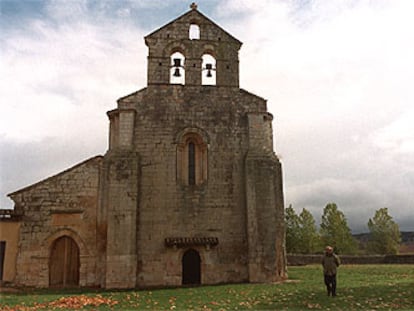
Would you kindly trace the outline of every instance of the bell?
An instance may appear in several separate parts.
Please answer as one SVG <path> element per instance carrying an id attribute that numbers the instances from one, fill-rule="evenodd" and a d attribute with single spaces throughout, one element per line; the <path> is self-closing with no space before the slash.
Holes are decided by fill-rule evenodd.
<path id="1" fill-rule="evenodd" d="M 180 67 L 181 65 L 181 59 L 177 58 L 175 58 L 173 59 L 174 63 L 174 67 Z"/>
<path id="2" fill-rule="evenodd" d="M 175 68 L 175 70 L 173 76 L 176 77 L 180 77 L 181 76 L 180 71 L 180 69 L 179 68 Z"/>
<path id="3" fill-rule="evenodd" d="M 208 77 L 208 78 L 212 77 L 212 73 L 211 72 L 212 68 L 212 64 L 211 63 L 207 63 L 206 66 L 207 73 L 206 77 Z"/>

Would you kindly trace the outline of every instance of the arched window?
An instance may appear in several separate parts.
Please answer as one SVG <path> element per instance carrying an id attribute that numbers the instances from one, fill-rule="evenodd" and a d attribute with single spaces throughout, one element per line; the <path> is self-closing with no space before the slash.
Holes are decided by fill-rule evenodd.
<path id="1" fill-rule="evenodd" d="M 216 85 L 216 60 L 212 55 L 208 54 L 204 54 L 202 57 L 202 73 L 201 71 L 202 77 L 202 85 Z"/>
<path id="2" fill-rule="evenodd" d="M 173 84 L 185 84 L 185 57 L 182 53 L 178 52 L 174 52 L 170 57 L 170 83 Z"/>
<path id="3" fill-rule="evenodd" d="M 199 134 L 191 132 L 182 136 L 177 146 L 177 178 L 179 182 L 185 185 L 202 185 L 207 179 L 207 144 Z"/>
<path id="4" fill-rule="evenodd" d="M 196 24 L 191 24 L 189 30 L 189 39 L 192 40 L 199 40 L 200 38 L 200 29 L 198 25 Z"/>

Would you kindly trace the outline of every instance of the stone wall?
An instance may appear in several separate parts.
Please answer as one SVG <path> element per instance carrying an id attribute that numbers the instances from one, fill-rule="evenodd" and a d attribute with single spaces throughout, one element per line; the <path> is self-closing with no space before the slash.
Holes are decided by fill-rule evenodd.
<path id="1" fill-rule="evenodd" d="M 283 197 L 281 178 L 281 167 L 276 157 L 263 156 L 259 157 L 255 152 L 253 156 L 248 154 L 246 158 L 246 186 L 248 225 L 248 233 L 249 275 L 250 282 L 261 282 L 278 281 L 286 277 L 284 269 L 285 265 L 284 248 Z"/>
<path id="2" fill-rule="evenodd" d="M 273 153 L 271 124 L 264 99 L 237 88 L 222 87 L 167 85 L 158 85 L 149 87 L 119 100 L 118 111 L 135 109 L 136 113 L 134 124 L 134 138 L 130 149 L 139 154 L 139 193 L 137 205 L 137 286 L 181 285 L 181 259 L 184 251 L 189 248 L 170 248 L 165 246 L 165 239 L 174 237 L 205 238 L 213 237 L 218 239 L 218 244 L 213 246 L 203 245 L 191 246 L 200 254 L 202 262 L 202 284 L 254 281 L 269 281 L 283 274 L 284 265 L 283 238 L 283 201 L 280 163 Z M 248 238 L 254 228 L 247 227 L 246 182 L 245 160 L 252 144 L 257 154 L 266 158 L 261 167 L 266 176 L 253 176 L 253 185 L 258 181 L 263 184 L 256 195 L 265 200 L 252 203 L 250 209 L 257 209 L 258 226 L 266 233 L 266 241 L 261 247 L 259 269 L 254 273 L 249 273 Z M 197 134 L 208 149 L 199 159 L 206 159 L 206 178 L 195 185 L 187 185 L 180 176 L 180 169 L 178 160 L 180 139 L 185 133 Z M 248 113 L 259 114 L 260 130 L 255 126 L 249 126 Z M 110 151 L 122 152 L 123 146 L 112 142 Z M 119 128 L 130 128 L 119 119 L 120 125 L 110 127 L 115 131 Z M 110 120 L 115 120 L 116 111 L 112 111 Z M 260 244 L 264 241 L 257 237 L 255 243 Z M 124 238 L 125 248 L 131 241 Z M 118 137 L 117 133 L 111 133 L 111 137 Z M 277 265 L 282 266 L 277 273 Z M 259 277 L 254 274 L 264 274 Z"/>
<path id="3" fill-rule="evenodd" d="M 96 221 L 97 213 L 99 176 L 102 158 L 98 156 L 81 163 L 59 174 L 9 195 L 15 203 L 15 210 L 22 214 L 22 224 L 20 229 L 19 250 L 17 259 L 15 284 L 28 286 L 45 287 L 49 286 L 49 260 L 51 248 L 55 240 L 63 236 L 68 236 L 76 242 L 80 250 L 80 286 L 97 286 L 96 267 L 97 251 L 96 247 L 97 235 L 96 231 L 97 225 Z"/>
<path id="4" fill-rule="evenodd" d="M 414 264 L 414 255 L 366 255 L 362 256 L 341 255 L 340 258 L 342 264 Z M 288 254 L 287 259 L 288 265 L 293 266 L 303 265 L 320 264 L 321 262 L 322 255 L 308 255 L 292 254 Z"/>
<path id="5" fill-rule="evenodd" d="M 181 256 L 186 249 L 165 248 L 163 241 L 169 237 L 217 237 L 219 241 L 218 245 L 210 248 L 203 246 L 194 247 L 200 254 L 202 261 L 202 284 L 209 284 L 231 282 L 240 282 L 248 280 L 247 253 L 246 210 L 244 180 L 244 158 L 248 148 L 246 111 L 250 108 L 255 110 L 264 108 L 264 102 L 253 98 L 250 103 L 241 95 L 238 89 L 211 87 L 183 87 L 171 85 L 155 89 L 149 88 L 143 102 L 136 102 L 137 116 L 135 148 L 141 156 L 142 173 L 138 242 L 139 248 L 138 257 L 141 264 L 138 281 L 142 284 L 156 284 L 181 285 Z M 177 180 L 177 138 L 184 128 L 203 136 L 208 148 L 207 180 L 199 185 L 191 186 Z M 157 193 L 164 194 L 157 197 Z"/>
<path id="6" fill-rule="evenodd" d="M 251 282 L 277 281 L 285 277 L 284 236 L 284 202 L 283 197 L 281 164 L 273 151 L 271 124 L 272 117 L 267 113 L 248 113 L 248 124 L 249 148 L 245 160 L 247 219 L 249 268 L 249 278 Z"/>
<path id="7" fill-rule="evenodd" d="M 139 157 L 134 151 L 122 150 L 114 150 L 106 154 L 104 162 L 102 200 L 104 208 L 106 212 L 106 219 L 101 226 L 107 229 L 106 236 L 106 256 L 105 258 L 106 264 L 104 268 L 105 272 L 105 278 L 104 283 L 106 288 L 132 288 L 136 286 L 137 263 L 137 226 L 138 204 L 139 181 L 140 177 L 139 170 Z M 127 147 L 123 144 L 122 148 Z"/>

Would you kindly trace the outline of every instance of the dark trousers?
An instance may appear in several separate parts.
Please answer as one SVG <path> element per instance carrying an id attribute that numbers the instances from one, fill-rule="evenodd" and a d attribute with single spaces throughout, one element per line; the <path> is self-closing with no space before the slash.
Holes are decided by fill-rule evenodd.
<path id="1" fill-rule="evenodd" d="M 328 295 L 336 296 L 336 275 L 324 275 L 324 281 L 327 288 L 327 291 Z"/>

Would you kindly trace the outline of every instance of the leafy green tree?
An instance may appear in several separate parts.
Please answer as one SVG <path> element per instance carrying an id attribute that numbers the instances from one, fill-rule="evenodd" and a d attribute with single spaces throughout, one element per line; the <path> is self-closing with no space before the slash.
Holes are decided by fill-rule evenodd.
<path id="1" fill-rule="evenodd" d="M 286 249 L 287 253 L 296 253 L 299 251 L 300 245 L 300 233 L 299 235 L 300 227 L 300 221 L 299 217 L 296 213 L 291 204 L 289 207 L 285 209 L 285 217 L 286 239 Z"/>
<path id="2" fill-rule="evenodd" d="M 320 231 L 322 242 L 326 245 L 332 245 L 337 253 L 346 254 L 354 254 L 357 249 L 356 241 L 354 239 L 348 226 L 346 218 L 342 211 L 340 211 L 335 203 L 329 203 L 324 209 L 322 217 L 322 221 L 320 227 Z"/>
<path id="3" fill-rule="evenodd" d="M 309 211 L 304 208 L 300 214 L 301 215 L 297 215 L 291 204 L 285 211 L 286 237 L 286 249 L 288 253 L 299 253 L 308 254 L 313 253 L 320 249 L 320 239 L 315 222 L 313 215 Z"/>
<path id="4" fill-rule="evenodd" d="M 301 248 L 300 253 L 311 254 L 316 252 L 321 249 L 320 237 L 316 225 L 315 220 L 313 216 L 307 209 L 304 208 L 299 216 L 300 228 L 300 235 L 301 242 L 300 244 Z"/>
<path id="5" fill-rule="evenodd" d="M 388 208 L 381 208 L 375 212 L 374 218 L 368 220 L 368 227 L 370 231 L 370 237 L 367 246 L 368 250 L 373 253 L 380 254 L 397 254 L 401 241 L 401 236 L 398 224 L 394 222 L 392 218 L 388 213 Z"/>

